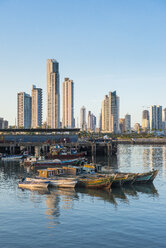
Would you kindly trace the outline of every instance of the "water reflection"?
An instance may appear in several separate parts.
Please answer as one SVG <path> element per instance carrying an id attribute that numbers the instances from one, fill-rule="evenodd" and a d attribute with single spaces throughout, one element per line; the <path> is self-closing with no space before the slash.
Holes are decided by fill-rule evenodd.
<path id="1" fill-rule="evenodd" d="M 116 207 L 118 207 L 118 201 L 122 202 L 126 204 L 130 204 L 131 199 L 139 200 L 139 195 L 142 194 L 146 194 L 147 196 L 154 197 L 158 197 L 158 194 L 159 195 L 157 190 L 153 184 L 148 184 L 146 185 L 128 185 L 118 188 L 114 188 L 110 191 L 105 190 L 85 189 L 78 188 L 74 189 L 54 189 L 52 188 L 47 191 L 43 191 L 39 190 L 33 191 L 32 192 L 33 197 L 29 197 L 31 201 L 35 202 L 35 196 L 39 202 L 39 199 L 37 195 L 44 195 L 46 209 L 45 212 L 46 217 L 50 220 L 49 225 L 52 226 L 59 224 L 58 218 L 60 217 L 60 212 L 63 210 L 69 210 L 74 208 L 74 201 L 81 199 L 79 198 L 84 198 L 85 200 L 85 197 L 89 196 L 93 199 L 101 200 L 109 203 L 115 206 Z"/>

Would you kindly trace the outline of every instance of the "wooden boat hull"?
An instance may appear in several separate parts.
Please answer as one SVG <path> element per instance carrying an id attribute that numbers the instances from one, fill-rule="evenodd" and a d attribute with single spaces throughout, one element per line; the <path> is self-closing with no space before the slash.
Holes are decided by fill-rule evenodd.
<path id="1" fill-rule="evenodd" d="M 142 183 L 153 182 L 153 181 L 157 175 L 158 174 L 158 170 L 154 170 L 156 171 L 152 171 L 147 173 L 143 173 L 137 174 L 135 179 L 134 183 Z"/>
<path id="2" fill-rule="evenodd" d="M 33 182 L 21 182 L 17 184 L 19 185 L 18 186 L 19 188 L 28 189 L 47 189 L 49 184 L 50 183 L 39 183 L 35 182 L 37 183 Z"/>
<path id="3" fill-rule="evenodd" d="M 111 178 L 103 177 L 105 178 L 101 177 L 103 178 L 81 178 L 78 180 L 77 187 L 84 188 L 90 188 L 97 189 L 108 188 L 108 190 L 111 186 L 112 182 L 110 179 Z"/>
<path id="4" fill-rule="evenodd" d="M 48 182 L 50 186 L 52 186 L 62 188 L 75 188 L 75 187 L 77 183 L 77 179 L 75 178 L 53 178 L 55 179 L 51 178 L 26 178 L 26 181 L 34 182 L 39 183 L 43 183 L 41 182 L 45 183 Z"/>

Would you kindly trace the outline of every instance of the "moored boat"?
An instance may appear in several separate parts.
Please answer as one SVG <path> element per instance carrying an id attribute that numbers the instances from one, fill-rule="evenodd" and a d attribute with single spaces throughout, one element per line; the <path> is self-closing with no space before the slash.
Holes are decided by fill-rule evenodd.
<path id="1" fill-rule="evenodd" d="M 62 188 L 74 188 L 76 185 L 78 180 L 77 179 L 77 178 L 60 177 L 48 178 L 43 178 L 37 177 L 39 178 L 26 178 L 26 181 L 29 182 L 43 183 L 48 182 L 50 186 L 52 186 Z"/>
<path id="2" fill-rule="evenodd" d="M 1 160 L 5 162 L 8 161 L 20 161 L 23 157 L 23 155 L 9 155 L 7 156 L 3 156 L 2 155 Z"/>
<path id="3" fill-rule="evenodd" d="M 27 189 L 44 189 L 48 188 L 49 184 L 48 180 L 47 182 L 42 182 L 28 181 L 24 180 L 26 181 L 22 181 L 18 183 L 18 187 L 20 188 Z"/>
<path id="4" fill-rule="evenodd" d="M 110 178 L 112 177 L 106 177 L 100 176 L 102 177 L 95 176 L 93 177 L 83 177 L 78 179 L 77 187 L 86 188 L 100 189 L 105 188 L 110 189 L 111 185 L 113 181 L 114 177 Z"/>

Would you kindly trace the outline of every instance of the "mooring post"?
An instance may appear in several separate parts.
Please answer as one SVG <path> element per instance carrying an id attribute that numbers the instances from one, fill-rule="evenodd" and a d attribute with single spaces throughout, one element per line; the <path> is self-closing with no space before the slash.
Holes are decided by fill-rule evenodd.
<path id="1" fill-rule="evenodd" d="M 96 144 L 93 142 L 91 146 L 92 155 L 96 155 Z"/>

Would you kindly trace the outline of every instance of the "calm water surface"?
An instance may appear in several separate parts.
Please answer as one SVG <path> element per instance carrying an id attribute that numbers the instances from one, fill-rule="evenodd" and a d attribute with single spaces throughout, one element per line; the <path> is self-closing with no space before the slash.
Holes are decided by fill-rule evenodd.
<path id="1" fill-rule="evenodd" d="M 166 146 L 153 146 L 119 145 L 117 158 L 108 159 L 107 157 L 98 158 L 97 161 L 103 164 L 108 169 L 113 171 L 134 172 L 145 172 L 151 169 L 159 169 L 159 174 L 152 185 L 148 185 L 124 187 L 120 189 L 113 189 L 112 192 L 95 190 L 61 190 L 37 191 L 21 190 L 17 186 L 20 177 L 26 175 L 27 171 L 17 163 L 0 163 L 0 248 L 27 247 L 59 247 L 96 247 L 134 247 L 159 248 L 166 247 L 166 150 Z"/>

